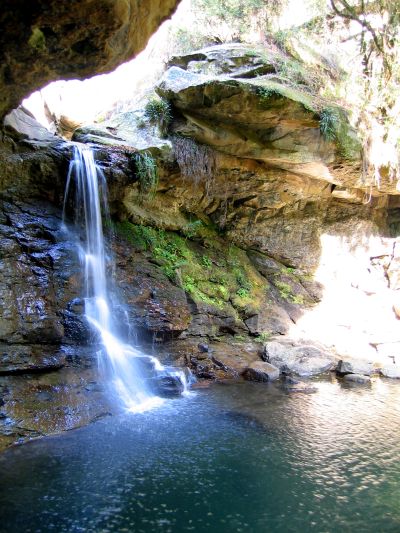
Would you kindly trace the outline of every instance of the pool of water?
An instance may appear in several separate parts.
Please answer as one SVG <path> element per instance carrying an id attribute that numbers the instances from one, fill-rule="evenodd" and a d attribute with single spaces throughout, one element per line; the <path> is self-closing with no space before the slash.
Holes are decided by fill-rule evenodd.
<path id="1" fill-rule="evenodd" d="M 132 414 L 106 419 L 83 429 L 36 441 L 10 450 L 0 456 L 0 532 L 182 532 L 187 531 L 219 533 L 232 532 L 400 532 L 400 382 L 378 380 L 370 387 L 347 387 L 336 382 L 317 381 L 317 393 L 288 395 L 274 386 L 249 383 L 213 386 L 208 389 L 195 391 L 192 397 L 171 400 L 159 409 L 143 414 Z"/>

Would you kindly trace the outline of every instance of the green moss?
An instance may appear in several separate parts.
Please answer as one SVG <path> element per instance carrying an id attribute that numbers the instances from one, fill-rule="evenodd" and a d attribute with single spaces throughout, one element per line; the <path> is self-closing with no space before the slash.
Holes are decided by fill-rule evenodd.
<path id="1" fill-rule="evenodd" d="M 239 314 L 249 304 L 256 308 L 261 305 L 265 296 L 266 284 L 252 265 L 244 251 L 234 246 L 226 247 L 226 241 L 219 237 L 211 227 L 202 225 L 200 234 L 195 242 L 176 233 L 134 224 L 127 222 L 115 223 L 116 232 L 138 249 L 149 252 L 162 271 L 174 282 L 181 285 L 194 301 L 201 302 L 214 306 L 220 309 L 232 304 Z"/>
<path id="2" fill-rule="evenodd" d="M 46 41 L 45 36 L 41 30 L 37 27 L 33 27 L 32 32 L 30 36 L 28 41 L 28 45 L 32 48 L 37 51 L 42 51 L 46 50 Z"/>
<path id="3" fill-rule="evenodd" d="M 278 289 L 281 298 L 289 302 L 296 304 L 301 305 L 305 303 L 303 295 L 297 295 L 293 293 L 292 288 L 288 283 L 279 280 L 275 280 L 274 284 Z"/>
<path id="4" fill-rule="evenodd" d="M 302 87 L 290 86 L 281 82 L 268 79 L 255 79 L 251 80 L 253 87 L 256 85 L 255 92 L 259 98 L 261 94 L 260 103 L 260 107 L 264 108 L 267 104 L 267 98 L 272 98 L 283 97 L 299 103 L 301 105 L 308 111 L 312 113 L 318 113 L 321 108 L 321 104 L 318 98 L 304 91 Z M 240 81 L 244 86 L 248 83 L 244 80 Z"/>

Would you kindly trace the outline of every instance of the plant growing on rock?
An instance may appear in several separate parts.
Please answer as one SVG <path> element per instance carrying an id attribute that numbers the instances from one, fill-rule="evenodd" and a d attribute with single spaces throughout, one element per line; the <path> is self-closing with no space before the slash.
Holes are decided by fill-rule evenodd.
<path id="1" fill-rule="evenodd" d="M 196 220 L 188 223 L 182 230 L 186 238 L 192 239 L 192 238 L 196 237 L 203 225 L 202 221 L 200 220 Z"/>
<path id="2" fill-rule="evenodd" d="M 158 125 L 161 137 L 165 137 L 167 135 L 169 126 L 172 119 L 171 106 L 169 102 L 163 98 L 152 96 L 149 100 L 145 106 L 145 116 L 150 123 Z"/>
<path id="3" fill-rule="evenodd" d="M 134 158 L 136 174 L 138 178 L 140 186 L 140 193 L 145 196 L 154 196 L 156 192 L 159 178 L 157 165 L 155 160 L 149 152 L 135 153 Z"/>
<path id="4" fill-rule="evenodd" d="M 255 337 L 254 341 L 263 344 L 267 342 L 271 339 L 271 333 L 264 331 Z"/>
<path id="5" fill-rule="evenodd" d="M 320 131 L 325 140 L 329 141 L 333 141 L 337 139 L 337 132 L 339 124 L 340 119 L 337 110 L 331 107 L 327 107 L 322 110 L 320 114 L 320 118 L 319 125 Z"/>
<path id="6" fill-rule="evenodd" d="M 191 139 L 179 136 L 173 136 L 173 146 L 174 154 L 180 169 L 183 177 L 191 180 L 197 183 L 201 181 L 204 182 L 207 193 L 210 189 L 214 173 L 215 162 L 214 158 L 214 154 L 210 147 L 203 145 L 197 143 Z"/>

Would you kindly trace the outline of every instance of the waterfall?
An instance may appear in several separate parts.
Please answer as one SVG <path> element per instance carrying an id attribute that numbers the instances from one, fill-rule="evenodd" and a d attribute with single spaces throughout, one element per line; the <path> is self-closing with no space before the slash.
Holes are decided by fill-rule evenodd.
<path id="1" fill-rule="evenodd" d="M 106 382 L 112 384 L 112 390 L 128 410 L 140 412 L 161 404 L 164 400 L 158 395 L 160 389 L 167 389 L 171 393 L 184 392 L 187 388 L 184 371 L 165 367 L 154 357 L 145 354 L 121 339 L 115 319 L 111 296 L 112 292 L 112 276 L 107 276 L 107 271 L 112 270 L 112 258 L 106 254 L 103 232 L 103 220 L 109 220 L 106 182 L 104 174 L 95 163 L 92 150 L 88 146 L 76 144 L 73 148 L 73 157 L 70 163 L 65 190 L 63 217 L 64 221 L 66 207 L 71 191 L 71 182 L 75 183 L 75 226 L 80 235 L 79 251 L 84 271 L 85 291 L 84 297 L 85 307 L 85 317 L 99 337 L 102 348 L 98 353 L 99 366 Z"/>

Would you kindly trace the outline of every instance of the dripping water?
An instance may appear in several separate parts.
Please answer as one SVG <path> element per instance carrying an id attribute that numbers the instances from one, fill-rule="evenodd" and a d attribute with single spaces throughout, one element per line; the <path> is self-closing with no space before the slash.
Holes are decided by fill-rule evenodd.
<path id="1" fill-rule="evenodd" d="M 64 200 L 63 221 L 65 217 L 65 209 L 71 193 L 71 184 L 75 183 L 75 226 L 80 236 L 79 252 L 84 271 L 84 286 L 85 317 L 94 330 L 99 336 L 102 348 L 98 353 L 99 368 L 106 381 L 112 384 L 112 390 L 128 410 L 138 412 L 160 405 L 164 400 L 158 395 L 166 386 L 168 393 L 187 392 L 187 383 L 184 372 L 177 369 L 164 367 L 156 357 L 144 354 L 122 338 L 114 319 L 115 309 L 111 296 L 114 292 L 112 286 L 112 276 L 108 276 L 107 272 L 114 267 L 111 256 L 106 253 L 103 231 L 103 219 L 109 220 L 106 179 L 102 171 L 95 163 L 92 150 L 88 147 L 76 144 L 73 148 L 73 154 L 68 173 Z"/>

